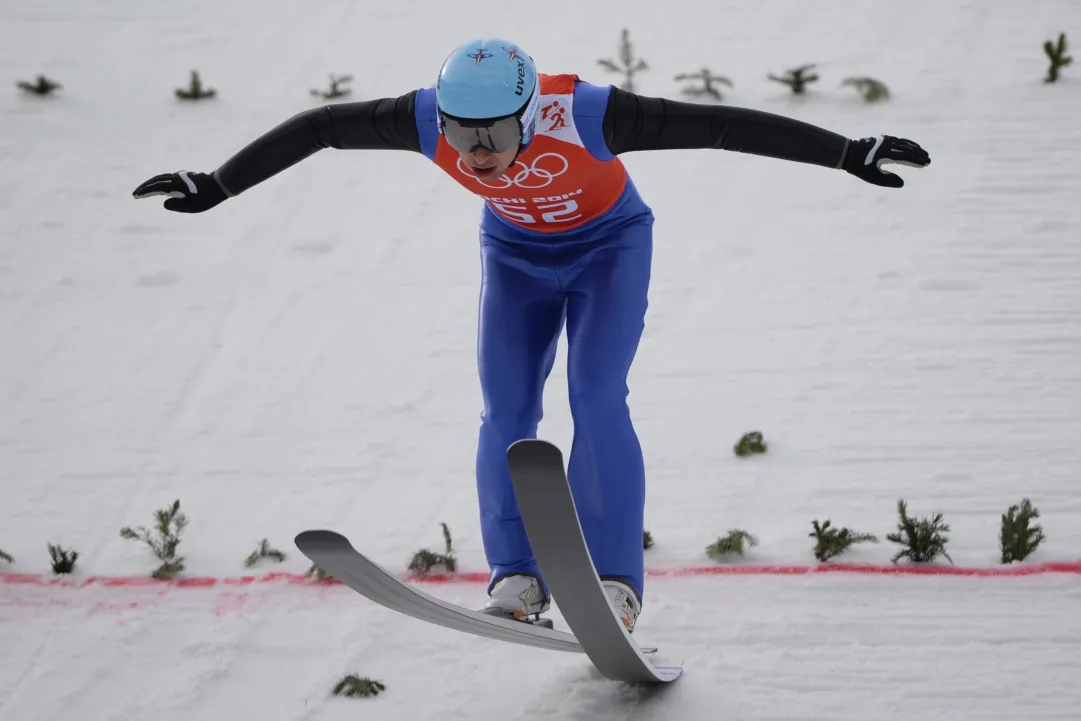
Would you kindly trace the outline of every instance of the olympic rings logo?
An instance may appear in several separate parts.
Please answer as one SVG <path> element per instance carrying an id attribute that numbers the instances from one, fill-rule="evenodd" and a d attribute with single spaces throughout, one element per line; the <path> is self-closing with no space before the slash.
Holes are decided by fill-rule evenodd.
<path id="1" fill-rule="evenodd" d="M 524 189 L 538 189 L 546 187 L 552 183 L 555 178 L 564 174 L 569 168 L 569 162 L 565 157 L 557 153 L 550 152 L 538 155 L 528 166 L 520 160 L 515 162 L 494 184 L 485 183 L 475 176 L 465 165 L 460 156 L 457 161 L 458 171 L 486 187 L 496 189 L 508 189 L 514 186 Z M 556 159 L 542 164 L 541 160 L 550 157 Z M 514 171 L 520 165 L 520 170 Z"/>

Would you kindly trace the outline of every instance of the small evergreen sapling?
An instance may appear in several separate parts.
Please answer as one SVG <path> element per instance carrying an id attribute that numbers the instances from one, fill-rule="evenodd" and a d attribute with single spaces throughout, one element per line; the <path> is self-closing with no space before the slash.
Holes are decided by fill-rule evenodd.
<path id="1" fill-rule="evenodd" d="M 857 91 L 861 93 L 866 102 L 872 103 L 888 99 L 890 95 L 888 87 L 878 80 L 868 77 L 850 77 L 843 80 L 841 85 L 854 87 Z"/>
<path id="2" fill-rule="evenodd" d="M 2 550 L 0 550 L 0 559 L 10 564 L 14 564 L 14 558 Z"/>
<path id="3" fill-rule="evenodd" d="M 441 523 L 445 545 L 445 552 L 440 554 L 427 549 L 423 549 L 415 553 L 408 566 L 409 571 L 420 576 L 424 576 L 431 572 L 436 566 L 442 566 L 448 573 L 454 573 L 457 569 L 457 563 L 453 552 L 451 535 L 447 523 Z"/>
<path id="4" fill-rule="evenodd" d="M 729 531 L 727 536 L 720 537 L 706 548 L 707 555 L 716 560 L 720 560 L 733 553 L 743 556 L 747 548 L 757 546 L 758 542 L 755 537 L 743 530 L 735 529 Z"/>
<path id="5" fill-rule="evenodd" d="M 807 85 L 820 79 L 816 73 L 809 72 L 817 66 L 814 64 L 808 64 L 799 67 L 787 70 L 785 76 L 777 76 L 771 73 L 767 75 L 768 79 L 789 86 L 794 94 L 801 95 L 805 93 Z"/>
<path id="6" fill-rule="evenodd" d="M 1050 40 L 1046 41 L 1043 46 L 1046 55 L 1048 56 L 1050 63 L 1047 74 L 1044 80 L 1045 83 L 1052 83 L 1057 81 L 1059 76 L 1059 70 L 1064 67 L 1069 66 L 1072 62 L 1072 57 L 1066 55 L 1067 47 L 1065 33 L 1059 33 L 1057 44 L 1053 45 Z"/>
<path id="7" fill-rule="evenodd" d="M 72 550 L 67 552 L 58 545 L 49 544 L 48 547 L 51 559 L 51 566 L 54 574 L 69 574 L 73 572 L 75 567 L 78 556 L 78 552 Z"/>
<path id="8" fill-rule="evenodd" d="M 763 438 L 763 434 L 758 431 L 753 431 L 743 435 L 738 442 L 733 448 L 735 455 L 742 457 L 754 454 L 762 454 L 767 452 L 768 447 Z"/>
<path id="9" fill-rule="evenodd" d="M 196 70 L 192 70 L 190 76 L 190 81 L 188 89 L 178 88 L 175 91 L 176 96 L 182 100 L 201 100 L 215 97 L 216 90 L 208 88 L 204 88 L 199 74 Z"/>
<path id="10" fill-rule="evenodd" d="M 360 677 L 354 674 L 349 674 L 339 681 L 335 686 L 332 693 L 336 696 L 357 697 L 367 697 L 374 696 L 385 690 L 386 686 L 382 682 L 366 677 Z"/>
<path id="11" fill-rule="evenodd" d="M 899 559 L 906 558 L 914 563 L 929 563 L 942 554 L 953 564 L 952 560 L 945 549 L 949 538 L 944 534 L 950 531 L 950 526 L 942 522 L 942 514 L 938 513 L 931 519 L 915 520 L 907 516 L 907 506 L 904 500 L 899 500 L 898 505 L 900 520 L 897 533 L 887 534 L 887 539 L 905 547 L 894 556 L 892 562 L 896 564 Z"/>
<path id="12" fill-rule="evenodd" d="M 1034 507 L 1029 499 L 1025 498 L 1020 505 L 1013 505 L 1009 507 L 1008 512 L 1001 516 L 1000 544 L 1002 564 L 1007 564 L 1023 560 L 1036 550 L 1045 537 L 1041 525 L 1030 525 L 1031 520 L 1039 517 L 1039 511 Z"/>
<path id="13" fill-rule="evenodd" d="M 682 73 L 675 76 L 674 81 L 701 80 L 702 86 L 691 86 L 683 89 L 682 93 L 690 97 L 700 97 L 708 95 L 720 102 L 723 98 L 721 92 L 716 88 L 715 84 L 719 83 L 733 88 L 731 81 L 727 77 L 713 75 L 706 67 L 696 73 Z"/>
<path id="14" fill-rule="evenodd" d="M 629 38 L 629 29 L 623 28 L 621 35 L 620 59 L 621 65 L 610 59 L 598 59 L 597 64 L 613 73 L 623 74 L 624 78 L 620 88 L 628 92 L 634 92 L 634 78 L 637 73 L 649 69 L 648 64 L 642 58 L 634 59 L 634 48 Z"/>
<path id="15" fill-rule="evenodd" d="M 176 557 L 176 550 L 180 540 L 180 535 L 187 525 L 188 521 L 187 517 L 179 511 L 180 503 L 177 498 L 170 508 L 155 511 L 156 525 L 153 531 L 141 527 L 136 531 L 129 527 L 122 528 L 120 534 L 122 538 L 133 540 L 141 540 L 146 543 L 157 558 L 163 562 L 161 566 L 153 572 L 152 577 L 156 579 L 167 578 L 184 570 L 183 557 Z"/>
<path id="16" fill-rule="evenodd" d="M 61 89 L 61 85 L 47 78 L 43 75 L 38 75 L 35 82 L 31 83 L 23 81 L 17 82 L 17 87 L 28 93 L 44 96 L 52 94 L 56 90 Z"/>
<path id="17" fill-rule="evenodd" d="M 326 581 L 331 578 L 325 570 L 314 564 L 313 564 L 306 573 L 305 576 L 310 579 L 314 579 L 318 583 L 328 582 Z"/>
<path id="18" fill-rule="evenodd" d="M 843 553 L 853 544 L 865 542 L 878 542 L 877 538 L 870 534 L 855 533 L 847 528 L 831 528 L 831 521 L 827 519 L 821 526 L 818 520 L 811 521 L 814 531 L 807 535 L 816 539 L 814 555 L 817 560 L 824 562 Z"/>
<path id="19" fill-rule="evenodd" d="M 654 544 L 653 538 L 651 532 L 647 530 L 644 530 L 643 535 L 643 546 L 644 550 L 650 549 Z"/>
<path id="20" fill-rule="evenodd" d="M 259 548 L 251 553 L 245 560 L 245 566 L 250 567 L 254 566 L 263 558 L 271 558 L 280 563 L 284 561 L 286 557 L 284 553 L 269 546 L 268 539 L 264 538 L 260 543 Z"/>
<path id="21" fill-rule="evenodd" d="M 342 89 L 339 85 L 352 82 L 353 76 L 349 74 L 337 77 L 332 74 L 330 76 L 330 87 L 328 91 L 323 91 L 312 89 L 310 94 L 325 99 L 335 99 L 349 95 L 352 91 L 348 88 Z"/>

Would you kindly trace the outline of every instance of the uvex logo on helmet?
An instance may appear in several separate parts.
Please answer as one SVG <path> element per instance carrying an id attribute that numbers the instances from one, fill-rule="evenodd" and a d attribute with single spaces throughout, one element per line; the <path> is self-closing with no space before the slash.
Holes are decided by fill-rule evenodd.
<path id="1" fill-rule="evenodd" d="M 516 96 L 522 96 L 524 92 L 526 70 L 524 60 L 519 55 L 519 51 L 515 48 L 510 48 L 504 47 L 503 50 L 508 53 L 508 61 L 517 61 L 517 71 Z"/>
<path id="2" fill-rule="evenodd" d="M 524 93 L 525 71 L 525 65 L 523 61 L 519 60 L 518 63 L 518 77 L 516 85 L 516 95 L 520 96 Z"/>

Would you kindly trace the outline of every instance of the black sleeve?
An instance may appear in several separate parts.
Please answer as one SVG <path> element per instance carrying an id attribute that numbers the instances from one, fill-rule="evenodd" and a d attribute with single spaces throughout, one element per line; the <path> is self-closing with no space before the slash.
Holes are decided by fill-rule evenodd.
<path id="1" fill-rule="evenodd" d="M 674 149 L 720 149 L 812 164 L 832 168 L 842 168 L 850 140 L 846 137 L 810 124 L 787 117 L 754 110 L 720 105 L 699 104 L 640 96 L 612 87 L 603 121 L 604 137 L 611 152 L 616 155 L 634 151 Z"/>
<path id="2" fill-rule="evenodd" d="M 251 142 L 219 167 L 214 174 L 218 182 L 229 195 L 237 195 L 323 149 L 383 149 L 422 152 L 414 113 L 417 90 L 403 96 L 329 105 L 301 112 Z"/>

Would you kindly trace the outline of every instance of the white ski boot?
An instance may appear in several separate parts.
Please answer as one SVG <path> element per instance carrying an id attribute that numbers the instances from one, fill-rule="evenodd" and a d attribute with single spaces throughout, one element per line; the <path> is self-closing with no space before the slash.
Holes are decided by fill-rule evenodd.
<path id="1" fill-rule="evenodd" d="M 602 584 L 616 613 L 629 633 L 633 632 L 638 616 L 641 611 L 641 604 L 636 594 L 632 588 L 623 582 L 612 580 L 603 580 Z"/>
<path id="2" fill-rule="evenodd" d="M 548 619 L 540 619 L 540 615 L 551 608 L 551 600 L 544 592 L 537 577 L 519 574 L 506 576 L 497 582 L 492 589 L 483 612 L 489 614 L 550 627 L 552 622 Z"/>

